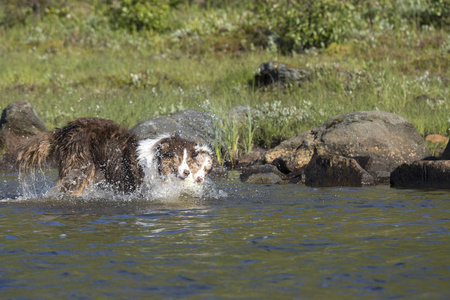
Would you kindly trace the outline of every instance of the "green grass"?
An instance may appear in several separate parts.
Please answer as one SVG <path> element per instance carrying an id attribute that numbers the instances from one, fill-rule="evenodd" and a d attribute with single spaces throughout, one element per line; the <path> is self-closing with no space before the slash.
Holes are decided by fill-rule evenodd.
<path id="1" fill-rule="evenodd" d="M 310 49 L 304 53 L 285 56 L 269 49 L 255 48 L 220 50 L 215 46 L 235 41 L 216 28 L 197 38 L 190 36 L 173 42 L 173 32 L 158 34 L 146 32 L 135 34 L 112 31 L 102 19 L 90 14 L 83 20 L 66 21 L 56 18 L 48 18 L 36 23 L 0 30 L 0 109 L 17 100 L 28 100 L 50 128 L 62 126 L 71 119 L 86 116 L 96 116 L 111 119 L 129 128 L 150 117 L 189 108 L 203 110 L 214 116 L 217 128 L 225 139 L 228 151 L 221 160 L 234 162 L 239 155 L 255 146 L 273 147 L 282 140 L 321 124 L 331 116 L 352 111 L 375 110 L 394 112 L 410 120 L 421 134 L 436 133 L 447 134 L 450 126 L 449 79 L 449 32 L 443 29 L 426 28 L 421 30 L 411 26 L 405 30 L 391 30 L 360 33 L 340 44 L 332 44 L 326 49 Z M 281 90 L 260 91 L 249 85 L 258 66 L 271 59 L 311 70 L 314 76 L 304 86 Z M 256 115 L 242 124 L 235 123 L 228 117 L 228 110 L 235 105 L 246 105 L 263 111 L 264 115 Z M 181 14 L 194 23 L 204 17 L 210 23 L 223 15 L 213 10 L 201 14 L 196 8 L 175 11 L 179 19 Z M 226 20 L 238 20 L 238 12 L 232 11 Z M 345 76 L 342 72 L 350 73 L 351 77 Z"/>

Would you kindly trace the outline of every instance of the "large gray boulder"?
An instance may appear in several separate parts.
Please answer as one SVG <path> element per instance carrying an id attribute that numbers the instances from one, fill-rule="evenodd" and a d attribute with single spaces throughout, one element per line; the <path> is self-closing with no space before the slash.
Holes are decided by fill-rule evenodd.
<path id="1" fill-rule="evenodd" d="M 378 111 L 359 111 L 340 115 L 329 118 L 325 123 L 311 130 L 302 133 L 282 143 L 273 149 L 266 152 L 265 157 L 267 163 L 272 163 L 276 160 L 287 168 L 290 172 L 297 173 L 306 167 L 316 150 L 322 153 L 356 159 L 361 166 L 374 178 L 376 183 L 388 183 L 391 171 L 401 164 L 414 162 L 422 159 L 430 155 L 429 151 L 426 147 L 422 138 L 410 121 L 393 113 Z"/>
<path id="2" fill-rule="evenodd" d="M 214 142 L 215 134 L 212 120 L 210 116 L 203 112 L 192 110 L 184 110 L 165 116 L 161 116 L 153 117 L 134 126 L 130 131 L 135 134 L 143 138 L 155 138 L 163 134 L 168 134 L 177 133 L 181 136 L 190 140 L 203 144 L 212 145 Z"/>
<path id="3" fill-rule="evenodd" d="M 23 100 L 9 104 L 3 111 L 0 120 L 0 150 L 4 150 L 4 155 L 0 160 L 2 167 L 9 167 L 13 164 L 18 148 L 30 137 L 47 131 L 46 125 L 37 114 L 28 101 Z"/>

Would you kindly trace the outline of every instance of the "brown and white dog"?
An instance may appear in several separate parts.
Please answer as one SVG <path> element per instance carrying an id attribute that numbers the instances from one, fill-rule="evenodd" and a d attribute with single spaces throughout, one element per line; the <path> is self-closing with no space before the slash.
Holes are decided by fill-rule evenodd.
<path id="1" fill-rule="evenodd" d="M 137 190 L 146 181 L 159 180 L 168 181 L 189 179 L 197 184 L 202 184 L 207 174 L 211 171 L 213 162 L 212 151 L 206 146 L 200 146 L 195 143 L 174 135 L 161 136 L 156 139 L 141 139 L 112 121 L 98 118 L 80 118 L 69 122 L 66 126 L 33 138 L 19 151 L 16 162 L 21 173 L 27 170 L 33 170 L 47 163 L 56 165 L 58 169 L 58 179 L 57 186 L 61 186 L 61 192 L 76 195 L 80 195 L 95 184 L 102 181 L 118 192 L 129 194 Z"/>

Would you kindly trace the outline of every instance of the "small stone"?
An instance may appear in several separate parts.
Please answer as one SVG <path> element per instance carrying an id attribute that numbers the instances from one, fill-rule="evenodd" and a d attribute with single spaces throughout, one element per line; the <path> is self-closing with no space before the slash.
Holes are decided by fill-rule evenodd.
<path id="1" fill-rule="evenodd" d="M 449 139 L 448 137 L 442 135 L 436 134 L 430 134 L 425 137 L 425 141 L 433 143 L 447 143 Z"/>
<path id="2" fill-rule="evenodd" d="M 282 180 L 279 176 L 273 173 L 260 173 L 258 174 L 254 174 L 249 177 L 245 182 L 245 183 L 254 184 L 269 184 L 267 185 L 273 184 L 277 184 L 281 182 Z"/>
<path id="3" fill-rule="evenodd" d="M 250 152 L 245 154 L 240 157 L 236 168 L 240 169 L 251 166 L 256 164 L 260 164 L 264 163 L 264 158 L 265 150 L 257 148 L 255 149 L 254 149 Z"/>
<path id="4" fill-rule="evenodd" d="M 284 179 L 285 175 L 278 170 L 274 165 L 266 164 L 264 165 L 256 165 L 248 167 L 243 169 L 240 175 L 240 180 L 243 182 L 248 182 L 248 179 L 253 175 L 269 174 L 273 174 L 277 175 L 280 179 Z"/>
<path id="5" fill-rule="evenodd" d="M 255 76 L 255 82 L 256 86 L 262 88 L 270 86 L 277 86 L 282 88 L 286 88 L 287 86 L 292 85 L 302 86 L 304 82 L 311 78 L 311 72 L 307 70 L 299 68 L 300 67 L 285 64 L 278 62 L 271 62 L 264 63 L 259 66 L 257 74 Z"/>

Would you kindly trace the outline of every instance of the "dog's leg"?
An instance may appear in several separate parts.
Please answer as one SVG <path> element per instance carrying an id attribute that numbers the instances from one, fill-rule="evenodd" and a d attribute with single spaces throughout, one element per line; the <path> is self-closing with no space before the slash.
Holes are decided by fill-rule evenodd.
<path id="1" fill-rule="evenodd" d="M 95 168 L 93 164 L 89 164 L 88 166 L 82 167 L 79 169 L 73 169 L 68 172 L 61 172 L 58 180 L 57 185 L 62 193 L 67 193 L 71 195 L 78 196 L 82 196 L 83 192 L 94 184 L 95 178 Z"/>

